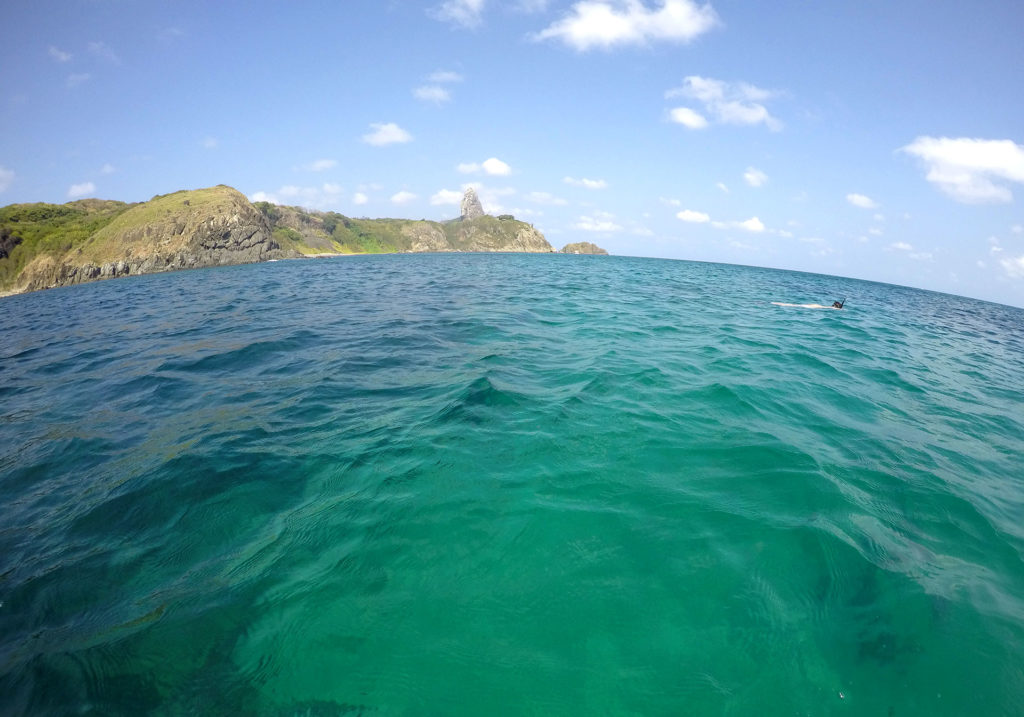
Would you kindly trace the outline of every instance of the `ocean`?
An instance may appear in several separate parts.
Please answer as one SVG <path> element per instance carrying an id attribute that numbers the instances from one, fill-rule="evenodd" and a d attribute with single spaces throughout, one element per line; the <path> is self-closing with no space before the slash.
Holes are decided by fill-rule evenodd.
<path id="1" fill-rule="evenodd" d="M 0 715 L 1021 715 L 1024 700 L 1024 310 L 942 294 L 836 277 L 725 265 L 620 257 L 456 254 L 365 256 L 227 267 L 101 282 L 0 299 Z M 846 298 L 842 311 L 779 306 L 771 302 L 828 304 Z"/>

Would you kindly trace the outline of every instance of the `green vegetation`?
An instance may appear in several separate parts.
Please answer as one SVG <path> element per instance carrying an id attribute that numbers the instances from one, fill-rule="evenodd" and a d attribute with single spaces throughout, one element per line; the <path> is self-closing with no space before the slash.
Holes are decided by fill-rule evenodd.
<path id="1" fill-rule="evenodd" d="M 409 220 L 384 220 L 352 219 L 339 215 L 334 215 L 339 219 L 333 229 L 332 238 L 341 246 L 341 250 L 347 253 L 388 253 L 408 249 L 409 240 L 401 234 L 401 227 Z"/>
<path id="2" fill-rule="evenodd" d="M 19 243 L 8 239 L 9 249 L 6 257 L 0 257 L 0 292 L 13 286 L 24 267 L 41 254 L 59 256 L 85 245 L 89 239 L 129 209 L 131 205 L 120 202 L 95 200 L 91 199 L 59 205 L 41 203 L 9 205 L 0 209 L 0 233 L 12 238 L 17 236 Z"/>
<path id="3" fill-rule="evenodd" d="M 100 240 L 115 233 L 161 222 L 171 216 L 185 212 L 198 213 L 212 209 L 216 205 L 231 201 L 238 195 L 237 191 L 219 184 L 217 187 L 195 190 L 184 190 L 169 194 L 154 196 L 151 200 L 132 206 L 130 210 L 118 216 L 115 221 L 109 223 L 96 239 Z"/>
<path id="4" fill-rule="evenodd" d="M 195 190 L 184 190 L 168 194 L 155 196 L 150 200 L 133 206 L 100 229 L 82 246 L 82 259 L 100 264 L 123 258 L 127 245 L 134 245 L 144 254 L 153 249 L 156 236 L 166 240 L 176 235 L 180 236 L 186 226 L 204 218 L 237 213 L 240 205 L 248 205 L 246 198 L 235 189 L 221 184 L 214 187 Z"/>
<path id="5" fill-rule="evenodd" d="M 275 221 L 280 218 L 281 214 L 279 208 L 275 205 L 265 201 L 254 202 L 254 206 L 271 221 Z"/>
<path id="6" fill-rule="evenodd" d="M 311 246 L 307 244 L 305 238 L 301 233 L 290 227 L 278 226 L 273 229 L 272 236 L 284 251 L 292 250 L 306 256 L 327 253 L 343 253 L 345 249 L 337 242 L 332 240 L 326 245 L 322 242 L 318 242 L 318 246 Z"/>

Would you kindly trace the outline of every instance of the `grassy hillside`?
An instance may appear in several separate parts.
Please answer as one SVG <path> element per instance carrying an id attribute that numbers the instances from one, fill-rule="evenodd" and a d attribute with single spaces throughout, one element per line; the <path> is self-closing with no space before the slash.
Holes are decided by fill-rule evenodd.
<path id="1" fill-rule="evenodd" d="M 248 200 L 235 189 L 223 185 L 197 190 L 185 190 L 157 196 L 146 202 L 134 205 L 101 228 L 81 246 L 80 260 L 99 264 L 123 258 L 126 253 L 144 256 L 151 254 L 158 248 L 165 250 L 183 249 L 199 224 L 210 219 L 238 213 L 240 207 L 248 207 Z"/>
<path id="2" fill-rule="evenodd" d="M 380 219 L 352 218 L 333 212 L 317 212 L 295 207 L 280 206 L 259 201 L 255 206 L 265 215 L 273 228 L 275 238 L 282 245 L 303 254 L 328 253 L 383 253 L 429 251 L 553 251 L 534 228 L 507 215 L 500 218 L 487 215 L 473 219 L 442 222 L 386 218 Z"/>
<path id="3" fill-rule="evenodd" d="M 14 246 L 6 257 L 0 259 L 0 291 L 13 285 L 24 267 L 41 254 L 61 255 L 83 246 L 101 230 L 127 211 L 132 205 L 116 201 L 85 199 L 58 205 L 41 203 L 9 205 L 0 209 L 0 229 Z"/>
<path id="4" fill-rule="evenodd" d="M 291 206 L 280 206 L 265 202 L 258 202 L 254 205 L 265 215 L 273 228 L 274 236 L 282 245 L 306 255 L 321 253 L 392 253 L 412 250 L 412 242 L 406 233 L 408 229 L 424 223 L 420 221 L 396 219 L 355 219 L 333 212 L 317 212 Z"/>

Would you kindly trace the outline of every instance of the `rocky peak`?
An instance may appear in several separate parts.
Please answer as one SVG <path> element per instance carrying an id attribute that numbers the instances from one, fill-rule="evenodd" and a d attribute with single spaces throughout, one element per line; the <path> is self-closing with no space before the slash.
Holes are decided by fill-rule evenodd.
<path id="1" fill-rule="evenodd" d="M 467 189 L 461 202 L 461 215 L 463 219 L 471 219 L 483 216 L 485 215 L 480 201 L 473 187 Z"/>

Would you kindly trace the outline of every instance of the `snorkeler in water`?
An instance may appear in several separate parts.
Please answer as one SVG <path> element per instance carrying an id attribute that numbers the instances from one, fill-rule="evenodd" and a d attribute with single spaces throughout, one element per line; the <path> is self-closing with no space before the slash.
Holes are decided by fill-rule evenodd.
<path id="1" fill-rule="evenodd" d="M 816 309 L 843 309 L 846 300 L 845 298 L 841 301 L 834 301 L 832 305 L 828 306 L 820 304 L 798 304 L 778 302 L 771 302 L 773 305 L 789 307 Z"/>

